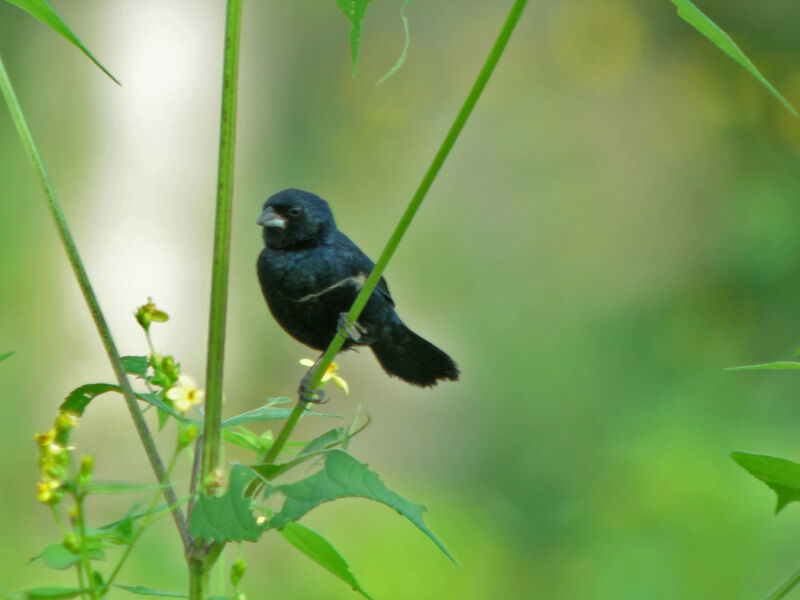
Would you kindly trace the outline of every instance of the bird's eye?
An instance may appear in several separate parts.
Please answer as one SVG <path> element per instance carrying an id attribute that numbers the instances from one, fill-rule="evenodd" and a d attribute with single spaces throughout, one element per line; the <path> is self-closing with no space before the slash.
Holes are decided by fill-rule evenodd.
<path id="1" fill-rule="evenodd" d="M 288 211 L 288 215 L 295 217 L 299 215 L 302 211 L 302 207 L 298 205 L 293 205 L 295 206 L 290 207 Z"/>

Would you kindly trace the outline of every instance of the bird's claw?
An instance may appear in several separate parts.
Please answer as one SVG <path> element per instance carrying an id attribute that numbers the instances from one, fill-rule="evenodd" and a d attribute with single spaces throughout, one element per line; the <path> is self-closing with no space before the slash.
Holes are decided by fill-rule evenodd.
<path id="1" fill-rule="evenodd" d="M 338 332 L 347 339 L 351 339 L 356 343 L 362 342 L 367 332 L 366 328 L 357 322 L 351 323 L 349 320 L 347 313 L 341 313 L 338 320 Z"/>
<path id="2" fill-rule="evenodd" d="M 322 404 L 328 401 L 326 393 L 321 389 L 313 389 L 310 385 L 310 379 L 316 367 L 312 367 L 302 379 L 298 391 L 299 397 L 302 402 L 306 404 L 310 403 L 317 404 Z"/>

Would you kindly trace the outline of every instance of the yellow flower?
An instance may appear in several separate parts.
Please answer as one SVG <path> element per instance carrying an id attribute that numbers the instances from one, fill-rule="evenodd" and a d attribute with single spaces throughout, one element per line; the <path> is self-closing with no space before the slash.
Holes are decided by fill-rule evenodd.
<path id="1" fill-rule="evenodd" d="M 173 402 L 176 409 L 183 414 L 193 406 L 202 403 L 205 395 L 204 391 L 198 389 L 194 381 L 189 377 L 185 375 L 180 375 L 175 386 L 169 389 L 166 393 L 166 397 Z"/>
<path id="2" fill-rule="evenodd" d="M 48 431 L 38 432 L 34 435 L 34 440 L 42 449 L 47 448 L 54 443 L 56 435 L 55 428 Z"/>
<path id="3" fill-rule="evenodd" d="M 50 503 L 54 498 L 54 493 L 61 485 L 61 481 L 57 480 L 44 480 L 37 483 L 37 500 L 42 503 Z"/>
<path id="4" fill-rule="evenodd" d="M 349 387 L 345 379 L 335 373 L 339 368 L 338 364 L 332 361 L 321 378 L 321 383 L 324 384 L 328 381 L 331 380 L 347 394 L 349 394 Z M 314 366 L 315 362 L 310 359 L 305 358 L 300 359 L 299 364 L 310 368 Z"/>

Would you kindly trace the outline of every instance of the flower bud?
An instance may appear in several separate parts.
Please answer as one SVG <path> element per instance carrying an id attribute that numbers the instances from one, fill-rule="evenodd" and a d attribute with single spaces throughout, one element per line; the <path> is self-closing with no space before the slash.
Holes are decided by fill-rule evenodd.
<path id="1" fill-rule="evenodd" d="M 195 440 L 199 433 L 199 429 L 197 425 L 193 423 L 188 423 L 181 425 L 178 435 L 178 443 L 181 448 L 185 448 Z"/>
<path id="2" fill-rule="evenodd" d="M 56 505 L 61 500 L 62 494 L 59 489 L 61 485 L 61 480 L 43 480 L 37 483 L 37 500 L 43 504 Z"/>
<path id="3" fill-rule="evenodd" d="M 90 455 L 83 455 L 81 458 L 80 468 L 78 476 L 78 481 L 80 485 L 87 485 L 91 481 L 92 475 L 94 458 Z"/>
<path id="4" fill-rule="evenodd" d="M 156 307 L 151 298 L 148 298 L 148 303 L 140 307 L 139 307 L 135 315 L 136 320 L 145 331 L 149 330 L 151 322 L 164 322 L 168 320 L 168 315 L 164 312 L 156 308 Z"/>
<path id="5" fill-rule="evenodd" d="M 232 563 L 230 571 L 230 580 L 235 589 L 239 584 L 246 571 L 246 563 L 243 558 L 239 558 Z"/>
<path id="6" fill-rule="evenodd" d="M 73 533 L 68 533 L 63 540 L 63 544 L 65 548 L 74 554 L 80 554 L 80 543 L 79 539 L 77 535 Z"/>

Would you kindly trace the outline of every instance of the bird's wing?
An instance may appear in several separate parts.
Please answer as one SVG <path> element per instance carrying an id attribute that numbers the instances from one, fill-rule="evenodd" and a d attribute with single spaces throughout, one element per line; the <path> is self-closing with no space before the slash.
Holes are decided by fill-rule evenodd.
<path id="1" fill-rule="evenodd" d="M 375 265 L 369 257 L 354 243 L 344 233 L 338 232 L 335 244 L 345 251 L 340 253 L 340 255 L 345 263 L 343 266 L 347 272 L 368 277 Z M 382 276 L 376 286 L 375 290 L 387 300 L 391 306 L 395 305 L 390 293 L 387 282 Z M 363 285 L 363 281 L 359 288 Z"/>

